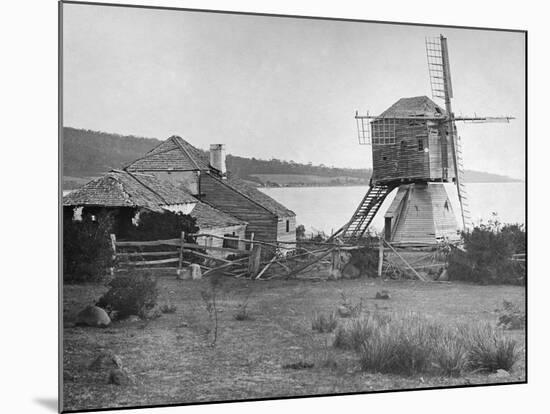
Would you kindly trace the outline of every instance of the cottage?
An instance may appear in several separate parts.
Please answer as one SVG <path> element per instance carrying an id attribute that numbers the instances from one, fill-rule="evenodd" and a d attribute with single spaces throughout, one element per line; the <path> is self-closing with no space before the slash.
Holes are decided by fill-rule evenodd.
<path id="1" fill-rule="evenodd" d="M 226 171 L 225 148 L 222 144 L 211 144 L 209 158 L 205 153 L 191 145 L 180 137 L 172 136 L 140 158 L 126 166 L 125 170 L 132 173 L 144 173 L 153 175 L 161 180 L 188 192 L 208 205 L 247 223 L 246 230 L 247 239 L 253 234 L 256 240 L 288 242 L 292 242 L 296 240 L 295 236 L 296 214 L 256 188 Z"/>
<path id="2" fill-rule="evenodd" d="M 113 170 L 99 178 L 91 181 L 80 188 L 70 193 L 63 198 L 64 215 L 68 218 L 77 213 L 81 215 L 96 215 L 102 212 L 111 212 L 114 216 L 115 234 L 123 238 L 128 228 L 136 223 L 141 212 L 146 211 L 160 212 L 165 211 L 180 212 L 195 218 L 199 231 L 217 235 L 224 235 L 229 234 L 243 239 L 247 223 L 200 201 L 184 190 L 159 179 L 153 175 L 119 170 Z"/>

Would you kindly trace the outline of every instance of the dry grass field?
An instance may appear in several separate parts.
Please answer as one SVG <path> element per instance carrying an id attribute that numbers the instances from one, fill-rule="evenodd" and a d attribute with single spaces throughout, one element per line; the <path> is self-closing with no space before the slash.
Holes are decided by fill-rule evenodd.
<path id="1" fill-rule="evenodd" d="M 252 281 L 228 278 L 219 289 L 219 312 L 218 337 L 215 346 L 211 346 L 212 326 L 200 292 L 210 288 L 209 281 L 178 281 L 172 276 L 161 276 L 159 280 L 159 304 L 174 304 L 178 310 L 151 321 L 113 322 L 107 329 L 74 327 L 75 315 L 84 307 L 95 302 L 108 288 L 97 285 L 69 285 L 64 288 L 64 385 L 64 409 L 68 410 L 247 399 L 434 387 L 475 384 L 525 381 L 525 330 L 504 331 L 519 342 L 520 357 L 508 376 L 501 379 L 489 374 L 473 373 L 459 377 L 415 376 L 410 377 L 361 371 L 355 352 L 337 349 L 331 346 L 334 333 L 316 333 L 310 327 L 314 312 L 332 312 L 342 301 L 342 295 L 356 304 L 362 299 L 363 310 L 393 314 L 414 312 L 446 324 L 485 321 L 496 325 L 498 315 L 497 310 L 505 299 L 524 307 L 524 288 L 515 286 L 482 286 L 453 283 L 426 283 L 410 281 L 374 281 L 366 279 L 343 281 Z M 134 383 L 126 386 L 108 384 L 106 372 L 91 371 L 87 367 L 101 351 L 110 351 L 120 356 L 124 365 L 134 377 Z M 238 321 L 234 316 L 245 302 L 251 319 Z M 283 366 L 297 362 L 310 362 L 314 366 L 307 369 L 293 369 Z M 390 300 L 375 300 L 375 293 L 382 289 L 389 290 Z"/>

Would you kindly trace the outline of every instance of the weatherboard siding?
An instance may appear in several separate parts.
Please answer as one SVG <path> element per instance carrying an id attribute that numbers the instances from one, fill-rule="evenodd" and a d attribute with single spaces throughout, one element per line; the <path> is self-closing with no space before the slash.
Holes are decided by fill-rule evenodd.
<path id="1" fill-rule="evenodd" d="M 404 242 L 435 243 L 440 237 L 456 238 L 457 223 L 450 201 L 443 183 L 421 184 L 417 183 L 411 186 L 402 186 L 399 190 L 401 197 L 396 197 L 390 208 L 394 213 L 402 207 L 400 214 L 391 221 L 393 226 L 391 240 L 395 243 Z M 405 201 L 401 206 L 401 201 Z"/>
<path id="2" fill-rule="evenodd" d="M 444 126 L 440 127 L 435 123 L 430 122 L 428 126 L 429 151 L 430 173 L 430 178 L 433 180 L 440 180 L 451 181 L 454 176 L 454 164 L 452 158 L 452 151 L 449 138 L 446 133 L 446 129 Z M 444 168 L 447 168 L 447 175 L 444 174 Z M 447 154 L 446 161 L 443 154 Z M 440 138 L 444 135 L 444 139 Z"/>
<path id="3" fill-rule="evenodd" d="M 373 180 L 377 182 L 398 181 L 404 180 L 451 181 L 455 174 L 450 141 L 445 127 L 438 127 L 437 123 L 416 120 L 412 121 L 397 121 L 395 129 L 395 143 L 389 144 L 373 144 Z M 422 151 L 419 146 L 419 141 L 422 141 Z M 448 170 L 444 175 L 444 168 Z M 441 138 L 445 133 L 445 139 Z"/>
<path id="4" fill-rule="evenodd" d="M 262 207 L 216 179 L 207 174 L 203 174 L 200 179 L 201 195 L 201 199 L 215 207 L 248 223 L 246 236 L 248 239 L 253 232 L 256 240 L 267 240 L 274 241 L 277 237 L 277 217 Z"/>
<path id="5" fill-rule="evenodd" d="M 395 143 L 391 144 L 373 144 L 373 180 L 377 182 L 392 181 L 404 179 L 425 179 L 429 178 L 429 156 L 428 152 L 419 149 L 418 141 L 422 140 L 424 148 L 428 147 L 428 130 L 425 122 L 418 121 L 414 121 L 414 125 L 409 121 L 398 121 L 395 127 Z"/>
<path id="6" fill-rule="evenodd" d="M 288 242 L 296 242 L 296 216 L 288 216 L 286 217 L 279 217 L 277 224 L 277 241 Z M 287 233 L 287 220 L 288 222 L 288 227 L 289 231 Z"/>

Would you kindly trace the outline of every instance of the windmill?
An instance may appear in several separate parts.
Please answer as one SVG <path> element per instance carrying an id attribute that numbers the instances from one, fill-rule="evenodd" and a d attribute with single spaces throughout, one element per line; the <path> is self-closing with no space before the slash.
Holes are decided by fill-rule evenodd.
<path id="1" fill-rule="evenodd" d="M 332 236 L 345 240 L 357 240 L 364 235 L 386 197 L 396 188 L 397 193 L 384 218 L 384 237 L 387 241 L 399 244 L 432 244 L 444 239 L 458 239 L 459 226 L 443 183 L 454 183 L 457 190 L 462 228 L 467 229 L 471 222 L 464 180 L 464 170 L 460 138 L 457 133 L 456 121 L 471 122 L 509 122 L 513 117 L 455 116 L 450 102 L 453 96 L 447 39 L 442 35 L 436 38 L 426 38 L 426 50 L 432 97 L 443 101 L 444 109 L 426 96 L 403 98 L 379 115 L 355 115 L 358 131 L 359 144 L 372 145 L 373 171 L 369 189 L 349 221 Z"/>

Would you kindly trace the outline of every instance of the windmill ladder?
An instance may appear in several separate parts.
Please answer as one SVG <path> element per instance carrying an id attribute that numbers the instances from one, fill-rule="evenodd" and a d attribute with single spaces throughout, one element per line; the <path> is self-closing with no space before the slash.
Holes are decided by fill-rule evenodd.
<path id="1" fill-rule="evenodd" d="M 378 211 L 387 195 L 397 186 L 393 184 L 382 184 L 371 186 L 348 223 L 330 237 L 331 240 L 337 236 L 346 241 L 356 240 L 362 237 Z"/>
<path id="2" fill-rule="evenodd" d="M 466 231 L 466 228 L 471 226 L 471 214 L 469 208 L 469 204 L 465 186 L 464 183 L 465 173 L 463 164 L 462 149 L 462 145 L 460 137 L 457 136 L 456 143 L 456 155 L 458 179 L 458 196 L 460 203 L 461 211 L 463 219 L 463 224 Z"/>

